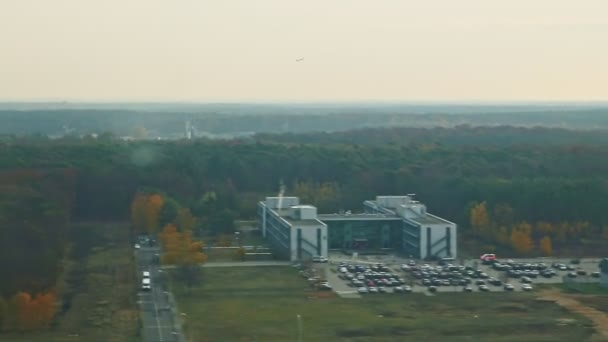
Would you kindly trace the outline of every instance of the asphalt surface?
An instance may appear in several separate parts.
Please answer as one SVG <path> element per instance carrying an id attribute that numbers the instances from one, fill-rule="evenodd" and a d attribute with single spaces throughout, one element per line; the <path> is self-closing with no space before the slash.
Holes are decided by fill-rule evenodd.
<path id="1" fill-rule="evenodd" d="M 200 266 L 203 267 L 252 267 L 275 266 L 289 266 L 293 264 L 288 261 L 246 261 L 242 262 L 238 261 L 236 262 L 208 262 Z M 175 268 L 175 265 L 164 265 L 161 269 L 170 269 Z"/>
<path id="2" fill-rule="evenodd" d="M 405 272 L 400 269 L 400 265 L 407 262 L 409 259 L 390 256 L 377 256 L 358 258 L 351 258 L 340 255 L 335 255 L 330 257 L 329 268 L 336 269 L 339 262 L 343 262 L 362 265 L 376 263 L 380 262 L 385 264 L 391 272 L 403 278 L 406 282 L 406 284 L 411 285 L 413 292 L 424 293 L 430 295 L 427 287 L 422 285 L 420 280 L 414 279 L 410 276 L 409 272 Z M 511 283 L 514 287 L 514 291 L 522 291 L 522 286 L 521 279 L 507 278 L 504 272 L 496 271 L 490 266 L 483 265 L 478 260 L 470 259 L 454 263 L 458 264 L 474 266 L 485 272 L 490 276 L 501 280 L 505 283 Z M 577 276 L 576 279 L 567 279 L 566 275 L 572 271 L 562 271 L 556 270 L 557 275 L 551 278 L 540 277 L 532 279 L 532 287 L 536 284 L 551 283 L 560 283 L 565 281 L 584 282 L 598 282 L 598 280 L 589 276 Z M 338 274 L 330 271 L 327 275 L 328 280 L 336 293 L 343 297 L 358 298 L 351 295 L 352 291 L 356 291 L 356 288 L 351 286 L 349 281 L 338 278 Z M 549 266 L 554 262 L 570 265 L 570 259 L 560 258 L 529 258 L 527 259 L 513 259 L 517 262 L 529 262 L 534 263 L 543 262 Z M 571 265 L 578 269 L 584 270 L 589 274 L 598 270 L 598 259 L 582 259 L 580 265 Z M 463 286 L 437 286 L 437 292 L 463 292 Z M 505 292 L 503 286 L 498 286 L 488 285 L 489 292 Z M 481 292 L 475 284 L 470 285 L 474 292 Z M 393 288 L 387 287 L 387 293 L 393 293 Z M 427 262 L 418 261 L 419 265 Z M 407 295 L 400 292 L 398 295 Z M 429 262 L 433 266 L 437 264 Z"/>
<path id="3" fill-rule="evenodd" d="M 138 291 L 138 300 L 142 315 L 142 334 L 144 342 L 151 342 L 184 341 L 183 336 L 176 321 L 176 310 L 172 298 L 163 286 L 164 280 L 163 273 L 153 255 L 161 253 L 157 247 L 143 247 L 135 251 L 136 255 L 138 271 L 138 276 L 142 278 L 142 271 L 149 271 L 151 280 L 151 291 Z"/>

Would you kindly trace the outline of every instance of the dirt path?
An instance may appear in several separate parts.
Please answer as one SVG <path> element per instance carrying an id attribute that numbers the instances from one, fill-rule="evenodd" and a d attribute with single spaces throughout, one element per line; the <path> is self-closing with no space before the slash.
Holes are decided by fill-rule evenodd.
<path id="1" fill-rule="evenodd" d="M 569 310 L 580 314 L 588 318 L 595 324 L 595 328 L 602 341 L 608 340 L 608 314 L 585 305 L 577 300 L 571 295 L 565 294 L 555 290 L 542 291 L 538 299 L 552 301 Z"/>

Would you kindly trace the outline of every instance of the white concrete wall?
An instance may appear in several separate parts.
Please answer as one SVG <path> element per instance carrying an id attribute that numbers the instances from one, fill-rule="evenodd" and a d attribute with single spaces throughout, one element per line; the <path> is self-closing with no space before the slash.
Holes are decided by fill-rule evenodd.
<path id="1" fill-rule="evenodd" d="M 422 225 L 420 237 L 420 242 L 421 258 L 425 258 L 427 255 L 427 228 L 431 228 L 431 239 L 430 244 L 431 246 L 436 242 L 446 236 L 446 227 L 450 227 L 451 235 L 450 248 L 451 246 L 451 257 L 457 257 L 457 228 L 455 224 L 451 223 L 446 223 L 444 224 L 428 224 Z M 436 256 L 441 257 L 447 257 L 447 250 L 443 250 Z M 433 251 L 436 251 L 442 247 L 439 246 L 445 246 L 444 241 L 441 244 L 432 248 Z"/>
<path id="2" fill-rule="evenodd" d="M 265 203 L 267 207 L 273 209 L 277 209 L 280 201 L 281 207 L 281 209 L 289 208 L 291 206 L 299 205 L 299 198 L 297 197 L 283 197 L 281 201 L 279 197 L 266 197 Z"/>
<path id="3" fill-rule="evenodd" d="M 290 250 L 291 254 L 290 259 L 292 261 L 298 261 L 298 248 L 297 233 L 298 229 L 302 229 L 302 238 L 308 241 L 316 246 L 317 240 L 317 229 L 320 228 L 321 230 L 321 256 L 328 257 L 328 245 L 327 226 L 321 223 L 317 226 L 309 225 L 300 226 L 296 225 L 292 226 L 290 237 L 291 241 L 291 246 Z M 304 258 L 307 252 L 311 253 L 311 256 L 316 256 L 316 248 L 309 248 L 304 246 L 304 243 L 302 243 L 303 249 L 302 255 Z"/>
<path id="4" fill-rule="evenodd" d="M 376 199 L 376 203 L 380 206 L 390 208 L 396 208 L 400 205 L 409 203 L 412 199 L 408 196 L 377 196 Z"/>

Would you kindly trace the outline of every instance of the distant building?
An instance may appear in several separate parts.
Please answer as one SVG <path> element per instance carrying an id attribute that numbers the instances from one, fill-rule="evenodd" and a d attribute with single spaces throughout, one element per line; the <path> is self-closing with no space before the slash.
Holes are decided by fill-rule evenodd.
<path id="1" fill-rule="evenodd" d="M 457 253 L 457 225 L 454 223 L 434 215 L 428 213 L 425 205 L 412 199 L 411 196 L 377 196 L 375 201 L 364 201 L 365 212 L 378 213 L 400 218 L 403 223 L 403 233 L 402 237 L 403 247 L 403 251 L 407 254 L 413 255 L 421 259 L 435 257 L 456 257 Z"/>
<path id="2" fill-rule="evenodd" d="M 293 261 L 305 259 L 315 256 L 326 256 L 329 249 L 342 250 L 353 252 L 385 251 L 392 250 L 418 259 L 448 257 L 456 257 L 457 253 L 456 239 L 457 235 L 457 224 L 427 213 L 425 205 L 413 200 L 411 196 L 377 196 L 375 200 L 363 202 L 365 213 L 355 214 L 349 212 L 337 214 L 317 214 L 317 210 L 314 206 L 300 205 L 298 197 L 268 197 L 258 205 L 258 220 L 264 236 L 274 245 L 278 253 Z"/>
<path id="3" fill-rule="evenodd" d="M 279 255 L 292 261 L 311 259 L 312 257 L 317 256 L 327 257 L 328 252 L 327 239 L 327 226 L 317 218 L 317 208 L 310 205 L 299 205 L 299 199 L 296 197 L 267 197 L 265 201 L 260 202 L 258 207 L 259 211 L 258 214 L 263 236 L 270 241 Z"/>
<path id="4" fill-rule="evenodd" d="M 600 269 L 600 284 L 604 287 L 608 287 L 608 258 L 603 258 L 598 265 Z"/>

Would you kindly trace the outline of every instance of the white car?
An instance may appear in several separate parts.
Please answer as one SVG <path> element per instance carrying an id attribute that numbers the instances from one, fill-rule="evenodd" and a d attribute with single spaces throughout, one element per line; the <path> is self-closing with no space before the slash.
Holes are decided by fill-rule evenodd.
<path id="1" fill-rule="evenodd" d="M 320 256 L 316 256 L 312 258 L 313 263 L 314 262 L 323 263 L 327 263 L 328 261 L 328 259 L 324 257 Z"/>
<path id="2" fill-rule="evenodd" d="M 358 293 L 368 293 L 368 289 L 365 287 L 360 287 L 357 289 Z"/>
<path id="3" fill-rule="evenodd" d="M 143 271 L 142 274 L 142 278 L 150 278 L 150 272 L 148 271 Z"/>
<path id="4" fill-rule="evenodd" d="M 532 291 L 533 289 L 533 287 L 529 284 L 523 284 L 522 286 L 522 290 L 527 291 Z"/>
<path id="5" fill-rule="evenodd" d="M 149 278 L 145 278 L 143 279 L 142 280 L 142 285 L 141 289 L 144 291 L 148 291 L 151 290 L 151 283 Z"/>
<path id="6" fill-rule="evenodd" d="M 140 245 L 139 244 L 135 244 L 134 247 L 136 249 L 140 249 Z"/>

